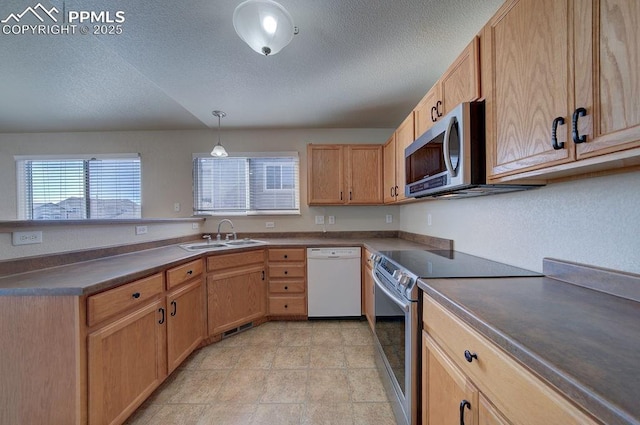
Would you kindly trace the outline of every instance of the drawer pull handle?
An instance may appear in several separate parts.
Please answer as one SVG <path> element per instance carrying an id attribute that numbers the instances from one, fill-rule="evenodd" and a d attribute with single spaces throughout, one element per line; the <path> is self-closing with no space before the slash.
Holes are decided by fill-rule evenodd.
<path id="1" fill-rule="evenodd" d="M 265 279 L 265 272 L 263 269 L 261 272 L 261 280 L 264 281 Z"/>
<path id="2" fill-rule="evenodd" d="M 584 117 L 587 113 L 586 109 L 582 107 L 578 107 L 574 112 L 572 118 L 572 130 L 573 140 L 575 144 L 578 144 L 586 142 L 586 135 L 580 135 L 578 129 L 578 123 L 579 117 Z"/>
<path id="3" fill-rule="evenodd" d="M 460 404 L 460 409 L 459 414 L 460 412 L 460 425 L 464 425 L 464 411 L 465 407 L 469 409 L 471 409 L 471 405 L 469 401 L 465 400 L 462 400 Z"/>
<path id="4" fill-rule="evenodd" d="M 559 150 L 564 148 L 564 142 L 562 142 L 558 143 L 557 136 L 557 129 L 558 125 L 564 125 L 565 121 L 563 117 L 558 117 L 553 120 L 552 126 L 551 137 L 551 144 L 554 150 Z"/>
<path id="5" fill-rule="evenodd" d="M 284 259 L 287 259 L 288 257 L 288 256 L 286 253 L 284 256 Z"/>
<path id="6" fill-rule="evenodd" d="M 193 274 L 193 270 L 188 270 L 186 274 L 188 275 L 192 275 Z"/>
<path id="7" fill-rule="evenodd" d="M 173 317 L 176 316 L 177 312 L 177 303 L 175 300 L 171 302 L 171 306 L 173 307 L 173 310 L 171 314 L 169 314 Z"/>
<path id="8" fill-rule="evenodd" d="M 164 308 L 160 308 L 159 311 L 161 314 L 161 318 L 158 323 L 161 324 L 163 324 L 165 321 L 165 310 Z"/>
<path id="9" fill-rule="evenodd" d="M 288 286 L 285 286 L 284 289 L 287 290 L 288 290 Z"/>
<path id="10" fill-rule="evenodd" d="M 137 299 L 139 298 L 141 294 L 138 292 L 132 294 L 132 298 Z"/>
<path id="11" fill-rule="evenodd" d="M 286 271 L 285 269 L 284 274 L 287 275 L 288 273 L 287 269 Z"/>
<path id="12" fill-rule="evenodd" d="M 476 359 L 477 361 L 478 357 L 476 353 L 472 353 L 468 350 L 465 350 L 464 355 L 466 360 L 470 363 L 475 359 Z"/>
<path id="13" fill-rule="evenodd" d="M 286 305 L 285 303 L 284 308 L 287 309 L 288 307 L 287 303 Z"/>

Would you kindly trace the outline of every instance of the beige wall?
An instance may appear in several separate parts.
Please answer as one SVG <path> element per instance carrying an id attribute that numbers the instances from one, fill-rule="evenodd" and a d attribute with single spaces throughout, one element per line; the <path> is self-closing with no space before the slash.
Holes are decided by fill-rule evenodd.
<path id="1" fill-rule="evenodd" d="M 392 130 L 337 130 L 320 130 L 223 131 L 222 142 L 231 151 L 299 151 L 301 161 L 301 216 L 232 217 L 238 232 L 266 232 L 265 221 L 275 221 L 275 231 L 401 230 L 453 239 L 457 250 L 534 270 L 541 271 L 543 257 L 552 257 L 636 273 L 640 272 L 640 172 L 636 172 L 555 184 L 532 191 L 462 200 L 425 201 L 398 207 L 306 207 L 306 143 L 384 143 Z M 0 220 L 15 219 L 15 173 L 13 154 L 29 154 L 141 152 L 143 167 L 143 216 L 148 217 L 189 217 L 191 212 L 191 153 L 210 151 L 216 133 L 203 131 L 170 131 L 166 132 L 130 132 L 0 135 L 0 198 Z M 207 220 L 201 229 L 192 229 L 191 223 L 165 224 L 150 224 L 148 235 L 135 236 L 134 225 L 61 227 L 43 229 L 44 244 L 12 247 L 10 233 L 0 233 L 0 259 L 136 242 L 215 231 L 219 216 Z M 337 224 L 321 226 L 314 224 L 314 215 L 335 215 Z M 183 205 L 180 214 L 173 211 L 174 201 Z M 385 214 L 393 214 L 393 223 L 385 224 Z M 427 214 L 432 214 L 432 226 L 427 225 Z"/>
<path id="2" fill-rule="evenodd" d="M 400 212 L 401 229 L 410 232 L 437 236 L 452 239 L 456 250 L 541 272 L 543 257 L 550 257 L 583 263 L 640 274 L 640 171 L 636 172 L 555 184 L 535 190 L 473 199 L 428 201 L 402 206 Z M 427 214 L 432 215 L 432 226 L 427 225 Z"/>
<path id="3" fill-rule="evenodd" d="M 16 183 L 14 155 L 81 153 L 140 153 L 142 162 L 142 184 L 143 218 L 167 218 L 190 217 L 192 212 L 192 153 L 210 152 L 217 134 L 212 131 L 142 131 L 134 132 L 54 133 L 50 134 L 0 134 L 0 200 L 0 220 L 16 220 Z M 398 207 L 307 207 L 306 202 L 306 144 L 311 143 L 385 143 L 393 129 L 308 129 L 304 130 L 282 130 L 222 131 L 222 144 L 231 152 L 280 151 L 298 151 L 300 155 L 301 216 L 231 217 L 238 232 L 329 231 L 360 230 L 398 230 Z M 43 244 L 12 247 L 10 233 L 0 233 L 0 259 L 14 258 L 23 256 L 160 239 L 179 233 L 186 234 L 215 231 L 221 216 L 207 219 L 203 228 L 193 231 L 190 224 L 162 225 L 150 225 L 148 235 L 136 236 L 133 225 L 111 226 L 107 229 L 92 226 L 44 228 Z M 336 216 L 336 224 L 315 225 L 314 215 Z M 392 224 L 385 223 L 385 214 L 392 214 L 395 218 Z M 178 201 L 181 205 L 181 212 L 175 213 L 172 206 Z M 265 227 L 265 221 L 275 222 L 275 229 Z"/>

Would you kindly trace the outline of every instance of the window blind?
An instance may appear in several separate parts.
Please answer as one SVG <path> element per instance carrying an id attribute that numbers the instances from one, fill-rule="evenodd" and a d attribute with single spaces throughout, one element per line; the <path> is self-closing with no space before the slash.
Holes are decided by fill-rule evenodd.
<path id="1" fill-rule="evenodd" d="M 141 173 L 140 158 L 136 153 L 123 155 L 83 157 L 68 157 L 48 156 L 28 157 L 22 156 L 16 157 L 16 163 L 18 187 L 18 215 L 19 219 L 40 220 L 116 219 L 141 218 Z"/>
<path id="2" fill-rule="evenodd" d="M 216 158 L 206 154 L 194 154 L 194 214 L 225 215 L 288 214 L 299 214 L 299 158 L 297 152 L 286 153 L 253 153 L 231 154 L 226 158 Z"/>

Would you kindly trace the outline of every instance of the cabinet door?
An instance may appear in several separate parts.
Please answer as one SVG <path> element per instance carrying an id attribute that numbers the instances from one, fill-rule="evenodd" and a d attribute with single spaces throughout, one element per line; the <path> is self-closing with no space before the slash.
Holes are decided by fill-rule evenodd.
<path id="1" fill-rule="evenodd" d="M 396 162 L 395 135 L 392 135 L 390 139 L 387 141 L 383 147 L 383 173 L 384 177 L 383 190 L 383 200 L 385 204 L 396 202 Z"/>
<path id="2" fill-rule="evenodd" d="M 167 356 L 168 372 L 171 373 L 198 345 L 203 340 L 205 327 L 204 316 L 204 304 L 202 279 L 198 280 L 181 287 L 167 295 L 167 309 L 168 313 L 167 326 Z"/>
<path id="3" fill-rule="evenodd" d="M 266 315 L 266 289 L 265 272 L 263 266 L 252 266 L 239 270 L 223 273 L 209 275 L 207 279 L 208 325 L 208 335 L 214 335 L 229 330 L 262 317 Z"/>
<path id="4" fill-rule="evenodd" d="M 344 189 L 343 184 L 344 180 L 343 147 L 340 145 L 308 145 L 308 157 L 307 161 L 308 173 L 307 177 L 308 181 L 308 204 L 342 204 L 345 202 L 344 197 Z"/>
<path id="5" fill-rule="evenodd" d="M 439 81 L 442 104 L 441 108 L 436 108 L 438 113 L 438 117 L 448 113 L 456 106 L 462 102 L 467 102 L 479 99 L 481 95 L 480 91 L 479 50 L 479 38 L 476 36 L 463 51 L 443 75 Z"/>
<path id="6" fill-rule="evenodd" d="M 438 81 L 427 93 L 414 109 L 414 131 L 416 139 L 426 132 L 438 119 L 438 102 L 441 98 L 440 91 L 440 85 Z M 440 103 L 440 109 L 442 106 Z"/>
<path id="7" fill-rule="evenodd" d="M 577 145 L 577 155 L 578 159 L 640 146 L 640 105 L 638 101 L 640 97 L 640 33 L 640 2 L 625 0 L 576 0 L 574 9 L 575 17 L 575 52 L 576 108 L 586 108 L 586 115 L 579 118 L 579 134 L 587 136 L 585 142 Z"/>
<path id="8" fill-rule="evenodd" d="M 88 408 L 90 425 L 121 424 L 152 392 L 161 382 L 166 375 L 166 332 L 164 324 L 167 320 L 164 300 L 158 300 L 114 322 L 107 325 L 88 335 Z"/>
<path id="9" fill-rule="evenodd" d="M 345 194 L 347 204 L 371 204 L 376 205 L 382 203 L 382 187 L 383 183 L 382 146 L 378 145 L 346 145 L 348 194 Z"/>
<path id="10" fill-rule="evenodd" d="M 535 169 L 571 161 L 573 157 L 574 146 L 569 141 L 570 118 L 568 114 L 572 105 L 573 84 L 569 66 L 571 40 L 568 22 L 569 0 L 511 0 L 506 3 L 484 29 L 483 35 L 485 46 L 482 57 L 483 87 L 486 98 L 488 174 L 494 176 L 511 174 L 527 169 Z M 557 143 L 565 143 L 565 149 L 554 149 L 551 142 L 552 124 L 556 117 L 563 117 L 566 123 L 557 127 Z"/>
<path id="11" fill-rule="evenodd" d="M 467 378 L 447 356 L 427 333 L 423 331 L 422 344 L 423 351 L 422 382 L 423 399 L 422 412 L 422 425 L 460 424 L 471 425 L 477 424 L 478 400 L 478 392 Z"/>
<path id="12" fill-rule="evenodd" d="M 400 201 L 406 199 L 405 194 L 405 186 L 406 182 L 405 169 L 405 148 L 409 146 L 414 140 L 414 124 L 413 111 L 403 122 L 398 128 L 395 133 L 396 147 L 396 182 L 397 188 L 397 200 Z"/>

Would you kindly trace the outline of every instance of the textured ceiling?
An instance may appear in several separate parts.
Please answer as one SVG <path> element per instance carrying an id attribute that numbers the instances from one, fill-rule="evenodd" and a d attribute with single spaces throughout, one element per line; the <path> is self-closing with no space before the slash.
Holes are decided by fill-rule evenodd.
<path id="1" fill-rule="evenodd" d="M 40 1 L 45 9 L 125 12 L 121 35 L 28 35 L 0 34 L 0 132 L 98 131 L 110 130 L 197 129 L 217 126 L 217 119 L 210 114 L 217 108 L 228 113 L 222 122 L 223 128 L 392 128 L 398 125 L 457 55 L 498 8 L 502 0 L 278 0 L 292 15 L 301 32 L 278 55 L 263 57 L 252 51 L 235 33 L 231 19 L 235 7 L 241 0 L 130 1 L 104 0 Z M 38 0 L 3 0 L 0 6 L 0 20 L 38 4 Z M 26 14 L 20 23 L 40 24 L 32 15 Z"/>

